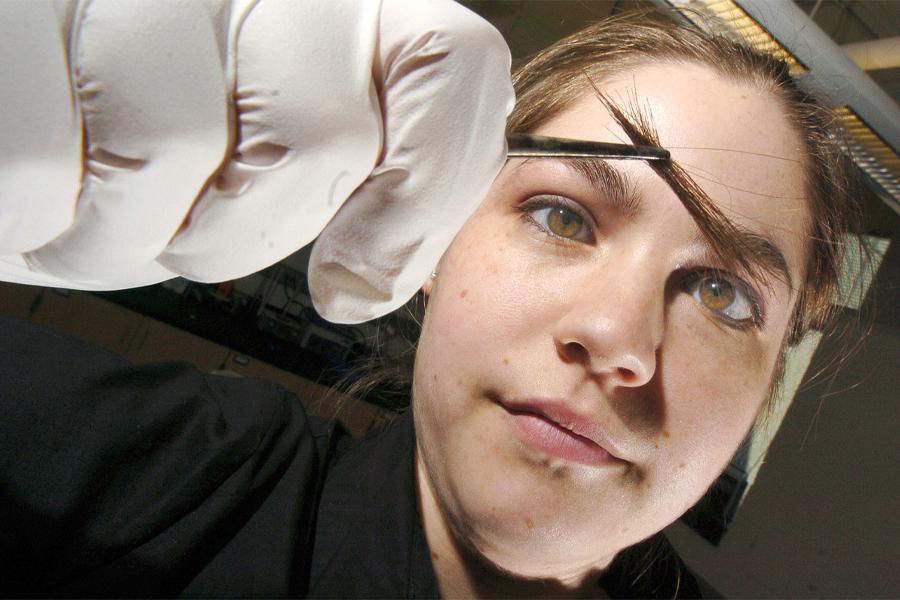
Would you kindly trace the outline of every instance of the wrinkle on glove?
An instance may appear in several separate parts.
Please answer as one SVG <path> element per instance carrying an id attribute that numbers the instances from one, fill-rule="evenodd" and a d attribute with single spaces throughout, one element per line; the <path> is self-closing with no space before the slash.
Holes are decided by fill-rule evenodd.
<path id="1" fill-rule="evenodd" d="M 6 2 L 0 2 L 0 74 L 0 125 L 3 133 L 0 137 L 0 255 L 31 250 L 53 239 L 71 224 L 74 214 L 73 198 L 77 197 L 80 186 L 82 141 L 80 124 L 70 87 L 66 45 L 54 6 L 47 2 Z"/>
<path id="2" fill-rule="evenodd" d="M 503 38 L 494 28 L 485 28 L 480 18 L 455 3 L 442 4 L 440 11 L 416 13 L 400 2 L 385 2 L 382 11 L 382 35 L 378 63 L 384 68 L 383 95 L 386 155 L 367 180 L 341 209 L 313 246 L 308 280 L 315 308 L 332 321 L 355 324 L 397 309 L 418 291 L 466 219 L 478 207 L 505 160 L 505 120 L 513 105 L 514 98 L 509 78 L 510 56 Z"/>
<path id="3" fill-rule="evenodd" d="M 152 274 L 160 271 L 152 263 L 165 248 L 209 176 L 225 158 L 229 134 L 225 58 L 228 6 L 213 0 L 194 1 L 158 0 L 151 2 L 123 2 L 119 0 L 94 0 L 79 5 L 75 15 L 77 26 L 70 44 L 75 93 L 82 113 L 87 147 L 85 170 L 73 223 L 57 238 L 24 256 L 31 269 L 88 284 L 102 285 L 107 281 L 130 275 L 143 264 Z"/>
<path id="4" fill-rule="evenodd" d="M 237 114 L 241 125 L 236 154 L 196 202 L 187 229 L 178 235 L 159 257 L 159 262 L 173 271 L 198 281 L 218 281 L 246 275 L 272 264 L 312 241 L 377 163 L 382 143 L 380 109 L 371 71 L 378 34 L 378 3 L 343 0 L 292 2 L 262 0 L 246 18 L 237 42 Z M 341 33 L 333 31 L 334 23 L 345 24 Z"/>
<path id="5" fill-rule="evenodd" d="M 413 296 L 466 218 L 482 199 L 505 158 L 503 128 L 513 100 L 506 43 L 490 25 L 450 0 L 317 1 L 193 0 L 58 2 L 37 0 L 0 3 L 0 48 L 19 61 L 2 61 L 0 127 L 15 134 L 0 140 L 0 280 L 100 291 L 145 285 L 180 276 L 209 283 L 245 276 L 281 260 L 319 235 L 310 265 L 310 286 L 316 310 L 334 322 L 359 322 L 385 314 Z"/>

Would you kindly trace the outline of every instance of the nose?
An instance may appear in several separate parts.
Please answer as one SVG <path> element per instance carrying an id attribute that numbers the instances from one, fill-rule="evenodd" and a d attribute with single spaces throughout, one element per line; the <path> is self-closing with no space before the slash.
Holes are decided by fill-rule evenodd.
<path id="1" fill-rule="evenodd" d="M 612 280 L 606 278 L 596 279 L 593 284 L 579 285 L 565 304 L 564 310 L 553 329 L 554 341 L 558 352 L 563 361 L 581 364 L 596 377 L 601 377 L 615 385 L 627 387 L 639 387 L 650 382 L 656 371 L 657 353 L 662 341 L 665 315 L 665 286 L 655 286 L 651 276 Z"/>

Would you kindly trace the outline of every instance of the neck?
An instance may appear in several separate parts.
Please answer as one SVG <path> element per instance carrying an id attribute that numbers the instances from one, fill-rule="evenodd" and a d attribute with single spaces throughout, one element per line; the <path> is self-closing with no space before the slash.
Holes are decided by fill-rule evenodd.
<path id="1" fill-rule="evenodd" d="M 572 582 L 565 582 L 555 579 L 532 579 L 520 577 L 505 571 L 492 563 L 460 541 L 445 517 L 437 501 L 429 478 L 417 451 L 416 462 L 416 476 L 419 505 L 424 531 L 441 597 L 450 598 L 462 597 L 475 598 L 597 598 L 608 597 L 598 582 L 601 571 L 592 571 Z"/>

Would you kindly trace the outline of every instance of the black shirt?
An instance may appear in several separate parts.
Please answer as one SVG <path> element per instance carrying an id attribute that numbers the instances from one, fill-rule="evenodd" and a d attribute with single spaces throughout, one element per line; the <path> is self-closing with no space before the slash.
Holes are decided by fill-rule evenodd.
<path id="1" fill-rule="evenodd" d="M 0 594 L 21 596 L 350 597 L 437 597 L 437 586 L 418 512 L 414 473 L 415 434 L 409 412 L 358 442 L 332 422 L 307 417 L 298 399 L 275 383 L 203 374 L 184 362 L 135 367 L 113 353 L 17 319 L 0 319 Z M 657 538 L 620 554 L 601 582 L 612 595 L 624 597 L 674 597 L 697 597 L 696 583 L 665 541 Z M 648 553 L 649 543 L 658 555 L 646 564 L 639 559 Z"/>

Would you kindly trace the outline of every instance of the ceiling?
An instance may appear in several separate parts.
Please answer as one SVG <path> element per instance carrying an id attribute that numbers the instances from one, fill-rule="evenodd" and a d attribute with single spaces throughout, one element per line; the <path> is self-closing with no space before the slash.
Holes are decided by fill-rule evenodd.
<path id="1" fill-rule="evenodd" d="M 509 44 L 514 60 L 521 60 L 562 37 L 606 16 L 634 8 L 646 7 L 651 2 L 638 0 L 463 0 L 462 3 L 492 22 L 503 34 Z M 808 15 L 837 45 L 892 38 L 896 38 L 900 44 L 900 0 L 796 0 L 795 4 Z M 896 102 L 900 102 L 900 64 L 892 68 L 873 70 L 867 72 Z"/>
<path id="2" fill-rule="evenodd" d="M 893 38 L 900 44 L 900 2 L 893 0 L 797 0 L 796 4 L 834 41 L 839 45 L 860 42 Z M 894 67 L 867 71 L 868 75 L 897 102 L 900 101 L 900 63 Z M 900 51 L 900 47 L 895 46 L 895 51 Z"/>
<path id="3" fill-rule="evenodd" d="M 506 39 L 512 53 L 514 66 L 531 55 L 562 37 L 608 15 L 664 3 L 660 0 L 461 0 L 463 4 L 493 23 Z M 838 45 L 894 38 L 900 41 L 900 0 L 796 0 L 796 4 Z M 862 201 L 866 218 L 866 232 L 894 240 L 900 228 L 900 217 L 871 190 L 865 190 Z M 890 68 L 866 71 L 867 75 L 890 96 L 895 103 L 900 104 L 900 65 Z M 792 0 L 768 0 L 772 2 L 789 2 Z"/>

